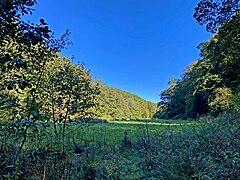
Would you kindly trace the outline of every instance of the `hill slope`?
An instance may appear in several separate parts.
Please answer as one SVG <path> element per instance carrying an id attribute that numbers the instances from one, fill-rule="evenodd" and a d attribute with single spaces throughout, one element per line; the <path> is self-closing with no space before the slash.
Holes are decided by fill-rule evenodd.
<path id="1" fill-rule="evenodd" d="M 99 98 L 99 105 L 96 111 L 96 114 L 97 118 L 106 119 L 137 119 L 148 118 L 152 118 L 153 114 L 156 112 L 157 106 L 156 104 L 145 100 L 136 95 L 127 92 L 111 87 L 106 86 L 102 86 L 101 91 L 102 91 Z"/>

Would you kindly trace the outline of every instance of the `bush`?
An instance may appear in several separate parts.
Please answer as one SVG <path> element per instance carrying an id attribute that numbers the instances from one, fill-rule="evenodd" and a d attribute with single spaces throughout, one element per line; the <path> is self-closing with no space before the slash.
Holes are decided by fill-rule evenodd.
<path id="1" fill-rule="evenodd" d="M 232 97 L 231 100 L 232 104 L 231 102 L 231 109 L 235 110 L 236 111 L 240 111 L 240 93 L 238 93 L 238 94 Z"/>
<path id="2" fill-rule="evenodd" d="M 227 88 L 217 88 L 214 92 L 214 94 L 209 98 L 209 102 L 210 112 L 212 115 L 216 116 L 220 113 L 229 109 L 231 105 L 232 92 L 231 89 Z"/>

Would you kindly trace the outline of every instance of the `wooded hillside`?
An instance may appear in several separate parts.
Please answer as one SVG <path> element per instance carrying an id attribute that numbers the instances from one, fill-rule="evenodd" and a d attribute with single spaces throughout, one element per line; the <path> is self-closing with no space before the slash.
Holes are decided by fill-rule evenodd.
<path id="1" fill-rule="evenodd" d="M 157 106 L 156 104 L 145 100 L 136 95 L 127 92 L 111 87 L 106 86 L 102 86 L 100 95 L 99 102 L 96 113 L 96 117 L 98 118 L 105 119 L 135 119 L 152 118 L 153 114 L 156 112 Z"/>

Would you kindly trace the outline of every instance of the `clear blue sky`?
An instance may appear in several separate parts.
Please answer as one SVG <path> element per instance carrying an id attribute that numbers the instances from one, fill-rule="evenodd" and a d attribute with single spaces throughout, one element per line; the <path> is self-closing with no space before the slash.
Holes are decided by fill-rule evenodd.
<path id="1" fill-rule="evenodd" d="M 70 38 L 73 43 L 68 49 L 63 51 L 63 55 L 70 57 L 75 54 L 75 61 L 84 61 L 87 69 L 91 69 L 92 77 L 102 79 L 106 85 L 111 86 L 136 94 L 145 99 L 155 102 L 159 102 L 159 93 L 167 87 L 168 79 L 174 77 L 178 78 L 183 70 L 192 62 L 199 59 L 199 52 L 196 47 L 200 43 L 206 41 L 210 38 L 211 34 L 207 33 L 204 28 L 197 24 L 193 18 L 194 8 L 198 1 L 194 0 L 184 1 L 186 0 L 85 0 L 39 0 L 33 16 L 31 20 L 35 21 L 44 18 L 58 38 L 66 29 L 70 29 L 72 34 Z"/>

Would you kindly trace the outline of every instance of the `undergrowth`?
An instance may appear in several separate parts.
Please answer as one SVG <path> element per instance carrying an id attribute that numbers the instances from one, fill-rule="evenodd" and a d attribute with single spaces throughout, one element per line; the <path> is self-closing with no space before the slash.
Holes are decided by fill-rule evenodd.
<path id="1" fill-rule="evenodd" d="M 201 121 L 191 126 L 187 126 L 180 131 L 175 131 L 171 129 L 163 131 L 157 134 L 150 134 L 147 124 L 140 125 L 137 138 L 133 139 L 129 137 L 127 131 L 122 138 L 122 142 L 116 145 L 107 142 L 103 137 L 95 143 L 91 143 L 77 139 L 70 132 L 63 142 L 60 138 L 57 142 L 47 127 L 41 129 L 36 133 L 29 131 L 28 138 L 17 162 L 13 158 L 19 147 L 18 143 L 20 139 L 16 138 L 16 133 L 22 132 L 15 132 L 13 128 L 10 132 L 9 125 L 1 124 L 0 159 L 0 179 L 94 179 L 234 179 L 238 179 L 240 175 L 240 113 L 224 113 L 217 118 L 209 118 Z"/>

